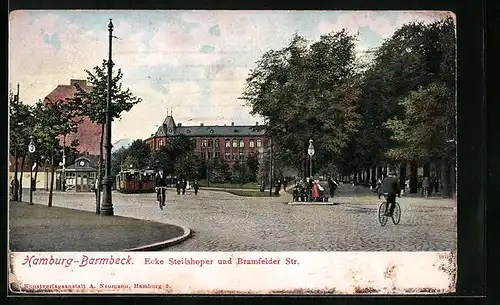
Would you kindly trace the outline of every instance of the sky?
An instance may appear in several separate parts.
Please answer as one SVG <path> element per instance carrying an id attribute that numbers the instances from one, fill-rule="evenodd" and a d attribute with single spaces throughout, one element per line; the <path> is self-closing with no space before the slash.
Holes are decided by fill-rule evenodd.
<path id="1" fill-rule="evenodd" d="M 405 23 L 416 21 L 427 23 L 444 18 L 452 13 L 429 11 L 217 11 L 15 11 L 10 14 L 9 41 L 9 86 L 13 91 L 18 83 L 20 87 L 20 100 L 27 104 L 33 104 L 46 96 L 59 85 L 69 85 L 70 79 L 86 79 L 85 70 L 101 64 L 103 59 L 108 59 L 108 24 L 111 17 L 114 25 L 113 54 L 114 68 L 121 68 L 123 73 L 122 85 L 144 100 L 122 115 L 121 120 L 113 122 L 112 131 L 113 142 L 123 138 L 144 139 L 156 131 L 168 112 L 172 111 L 175 121 L 187 125 L 220 125 L 234 123 L 238 125 L 262 123 L 262 119 L 249 114 L 251 109 L 238 99 L 243 92 L 246 77 L 265 51 L 285 47 L 295 32 L 314 43 L 322 35 L 345 28 L 352 34 L 359 34 L 356 50 L 360 56 L 369 50 L 377 47 Z"/>

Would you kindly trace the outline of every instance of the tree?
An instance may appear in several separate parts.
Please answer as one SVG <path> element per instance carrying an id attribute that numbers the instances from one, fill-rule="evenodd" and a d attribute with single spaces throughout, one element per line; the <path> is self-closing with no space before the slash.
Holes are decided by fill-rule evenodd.
<path id="1" fill-rule="evenodd" d="M 220 183 L 224 182 L 228 179 L 229 173 L 229 165 L 225 162 L 224 162 L 219 159 L 214 159 L 212 165 L 211 170 L 210 181 L 214 183 Z"/>
<path id="2" fill-rule="evenodd" d="M 248 176 L 248 180 L 251 181 L 255 182 L 257 181 L 257 177 L 259 166 L 259 154 L 255 151 L 250 153 L 247 159 L 246 165 Z"/>
<path id="3" fill-rule="evenodd" d="M 177 177 L 181 177 L 187 180 L 191 180 L 192 179 L 196 176 L 197 172 L 196 164 L 197 162 L 197 158 L 194 152 L 190 152 L 185 154 L 184 154 L 177 159 L 175 164 L 174 167 L 174 172 Z"/>
<path id="4" fill-rule="evenodd" d="M 44 103 L 40 101 L 36 103 L 33 112 L 36 119 L 33 128 L 34 140 L 38 155 L 42 161 L 49 161 L 51 166 L 51 183 L 49 193 L 48 206 L 52 206 L 52 200 L 54 177 L 54 173 L 57 166 L 62 159 L 62 147 L 60 144 L 61 137 L 77 131 L 78 125 L 81 119 L 78 112 L 80 106 L 78 101 L 74 100 L 59 100 L 55 101 L 48 101 Z M 73 142 L 71 146 L 77 146 L 79 143 Z"/>
<path id="5" fill-rule="evenodd" d="M 106 119 L 107 85 L 107 61 L 103 60 L 101 66 L 94 66 L 93 71 L 85 70 L 88 82 L 93 89 L 89 92 L 86 91 L 77 84 L 75 84 L 77 91 L 75 95 L 75 99 L 81 101 L 80 114 L 89 118 L 92 123 L 101 125 L 101 131 L 99 163 L 99 181 L 103 181 L 103 152 L 104 130 Z M 121 118 L 122 113 L 131 110 L 133 106 L 141 102 L 143 100 L 133 95 L 129 88 L 123 90 L 121 81 L 123 74 L 120 68 L 115 75 L 113 75 L 111 81 L 111 104 L 110 111 L 112 120 Z M 100 196 L 103 184 L 99 183 L 99 191 L 96 200 L 96 213 L 100 214 Z"/>
<path id="6" fill-rule="evenodd" d="M 148 167 L 149 165 L 149 159 L 151 151 L 150 146 L 145 143 L 144 141 L 139 139 L 140 140 L 136 140 L 127 148 L 126 153 L 126 155 L 129 156 L 133 157 L 136 161 L 137 162 L 133 165 L 138 169 L 144 169 Z"/>
<path id="7" fill-rule="evenodd" d="M 291 165 L 300 170 L 305 159 L 309 139 L 313 138 L 316 150 L 315 163 L 320 167 L 336 159 L 358 128 L 359 115 L 356 111 L 360 91 L 357 89 L 358 77 L 355 64 L 355 37 L 343 31 L 321 36 L 320 40 L 308 46 L 306 40 L 296 34 L 288 46 L 280 50 L 266 52 L 257 63 L 257 67 L 250 72 L 242 97 L 252 109 L 252 114 L 258 114 L 266 119 L 263 127 L 266 135 L 272 139 L 277 160 L 282 160 L 284 164 Z"/>
<path id="8" fill-rule="evenodd" d="M 19 96 L 10 93 L 9 100 L 9 119 L 10 123 L 9 144 L 9 154 L 14 157 L 15 161 L 14 186 L 13 193 L 13 198 L 16 200 L 22 201 L 22 181 L 23 169 L 29 141 L 29 137 L 31 134 L 31 128 L 33 125 L 32 109 L 28 106 L 19 101 Z M 18 173 L 19 157 L 22 157 L 21 168 L 21 179 L 18 179 Z"/>
<path id="9" fill-rule="evenodd" d="M 455 149 L 455 145 L 448 143 L 455 138 L 455 93 L 443 83 L 434 83 L 424 88 L 421 88 L 411 93 L 399 103 L 405 108 L 405 116 L 401 119 L 394 118 L 388 121 L 388 127 L 393 133 L 392 139 L 398 143 L 398 147 L 392 149 L 388 151 L 389 156 L 395 159 L 400 160 L 412 159 L 413 160 L 440 160 L 448 166 L 454 161 Z M 447 188 L 444 192 L 449 195 Z M 445 187 L 449 184 L 445 181 Z"/>

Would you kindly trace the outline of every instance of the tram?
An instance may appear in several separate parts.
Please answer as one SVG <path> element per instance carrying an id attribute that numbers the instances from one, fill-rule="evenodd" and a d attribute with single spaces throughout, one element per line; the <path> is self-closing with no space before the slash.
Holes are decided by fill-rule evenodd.
<path id="1" fill-rule="evenodd" d="M 132 170 L 121 171 L 116 177 L 116 182 L 117 190 L 122 193 L 149 193 L 154 192 L 155 184 L 154 178 L 156 173 L 152 170 Z"/>

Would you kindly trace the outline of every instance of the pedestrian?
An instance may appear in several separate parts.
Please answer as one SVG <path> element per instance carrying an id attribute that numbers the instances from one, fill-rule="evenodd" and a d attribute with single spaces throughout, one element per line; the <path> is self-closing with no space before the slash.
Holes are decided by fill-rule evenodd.
<path id="1" fill-rule="evenodd" d="M 178 180 L 177 178 L 176 185 L 176 190 L 178 195 L 180 195 L 181 189 L 181 182 L 180 177 Z"/>
<path id="2" fill-rule="evenodd" d="M 283 182 L 283 189 L 286 193 L 287 182 L 287 179 L 284 179 Z"/>
<path id="3" fill-rule="evenodd" d="M 427 198 L 429 195 L 429 180 L 427 176 L 423 178 L 422 183 L 422 193 L 425 198 Z"/>
<path id="4" fill-rule="evenodd" d="M 187 180 L 184 180 L 183 178 L 182 185 L 182 194 L 184 195 L 186 191 L 187 185 Z"/>
<path id="5" fill-rule="evenodd" d="M 197 195 L 199 187 L 199 184 L 197 180 L 195 180 L 193 186 L 195 194 L 196 195 Z"/>
<path id="6" fill-rule="evenodd" d="M 313 182 L 312 187 L 312 201 L 316 202 L 319 201 L 320 194 L 319 185 L 318 187 L 318 182 L 317 180 Z"/>
<path id="7" fill-rule="evenodd" d="M 166 188 L 167 184 L 165 175 L 164 174 L 163 170 L 160 169 L 155 178 L 155 187 L 157 195 L 157 201 L 160 202 L 160 194 L 162 194 L 162 200 L 161 205 L 165 207 L 166 195 Z"/>
<path id="8" fill-rule="evenodd" d="M 332 178 L 330 178 L 328 182 L 329 184 L 329 192 L 330 198 L 333 198 L 336 190 L 338 186 L 338 183 Z"/>

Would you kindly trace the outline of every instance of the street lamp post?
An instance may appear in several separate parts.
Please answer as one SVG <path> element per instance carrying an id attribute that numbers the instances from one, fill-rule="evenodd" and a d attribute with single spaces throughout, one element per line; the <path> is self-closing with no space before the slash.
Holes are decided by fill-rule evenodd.
<path id="1" fill-rule="evenodd" d="M 103 179 L 103 196 L 101 212 L 102 215 L 108 215 L 112 216 L 114 214 L 112 200 L 111 186 L 112 182 L 111 173 L 111 150 L 112 146 L 111 141 L 111 88 L 112 68 L 113 64 L 112 59 L 112 38 L 113 24 L 111 18 L 108 25 L 109 35 L 109 59 L 107 63 L 108 70 L 107 77 L 107 92 L 106 115 L 106 130 L 105 153 L 105 176 Z"/>
<path id="2" fill-rule="evenodd" d="M 31 165 L 30 174 L 30 197 L 29 204 L 32 205 L 33 203 L 33 168 L 35 164 L 33 161 L 33 154 L 36 150 L 35 146 L 33 142 L 33 136 L 30 136 L 30 142 L 28 146 L 28 150 L 30 154 L 30 158 L 32 166 Z"/>
<path id="3" fill-rule="evenodd" d="M 270 155 L 270 162 L 269 175 L 270 183 L 269 196 L 272 197 L 273 179 L 273 160 L 272 153 L 273 155 L 272 144 L 272 139 L 270 138 L 269 137 Z"/>
<path id="4" fill-rule="evenodd" d="M 309 141 L 308 154 L 310 158 L 310 167 L 309 165 L 310 173 L 310 179 L 312 179 L 313 172 L 312 167 L 312 158 L 315 153 L 314 147 L 312 143 L 313 143 L 313 140 L 311 138 Z"/>

